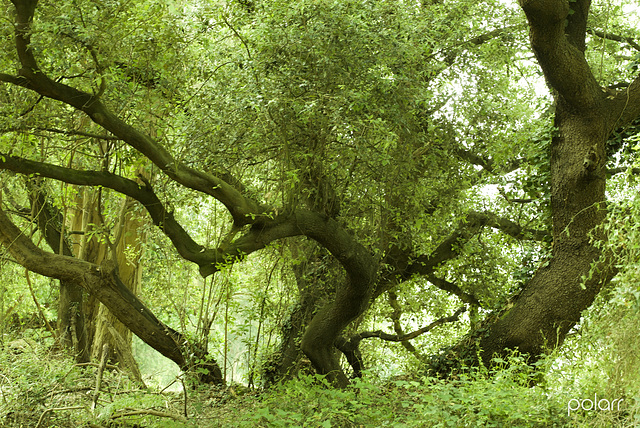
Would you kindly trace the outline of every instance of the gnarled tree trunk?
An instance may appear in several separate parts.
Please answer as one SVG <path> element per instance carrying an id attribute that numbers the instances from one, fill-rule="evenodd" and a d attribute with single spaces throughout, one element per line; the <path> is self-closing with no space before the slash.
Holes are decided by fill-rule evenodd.
<path id="1" fill-rule="evenodd" d="M 584 56 L 586 27 L 590 4 L 589 0 L 566 1 L 520 0 L 528 20 L 532 47 L 556 100 L 555 124 L 557 133 L 552 140 L 550 158 L 551 200 L 553 227 L 553 242 L 552 257 L 547 266 L 540 268 L 526 286 L 514 305 L 489 326 L 480 338 L 479 344 L 484 362 L 488 364 L 494 354 L 504 355 L 505 350 L 517 348 L 535 358 L 562 343 L 568 331 L 579 321 L 582 311 L 590 306 L 603 285 L 611 279 L 614 273 L 613 268 L 603 264 L 595 267 L 602 255 L 592 239 L 604 239 L 597 229 L 606 216 L 605 203 L 606 161 L 605 142 L 613 130 L 637 118 L 640 113 L 640 79 L 636 78 L 629 87 L 613 94 L 599 86 Z"/>

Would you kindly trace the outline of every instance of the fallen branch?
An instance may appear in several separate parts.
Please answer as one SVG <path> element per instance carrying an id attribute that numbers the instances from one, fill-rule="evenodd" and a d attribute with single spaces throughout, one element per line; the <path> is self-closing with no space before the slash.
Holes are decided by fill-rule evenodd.
<path id="1" fill-rule="evenodd" d="M 116 413 L 109 418 L 113 420 L 124 417 L 133 416 L 147 415 L 168 418 L 181 422 L 188 422 L 187 418 L 181 415 L 148 409 L 138 409 L 140 410 L 132 409 Z"/>
<path id="2" fill-rule="evenodd" d="M 96 377 L 96 384 L 94 392 L 92 398 L 92 405 L 91 409 L 94 410 L 96 407 L 100 391 L 103 374 L 107 362 L 109 351 L 109 344 L 104 344 L 103 346 L 101 358 Z"/>
<path id="3" fill-rule="evenodd" d="M 49 413 L 51 413 L 55 411 L 58 411 L 73 410 L 86 408 L 83 406 L 69 406 L 71 407 L 66 407 L 52 408 L 46 409 L 41 415 L 35 428 L 39 428 L 41 425 L 45 416 Z"/>

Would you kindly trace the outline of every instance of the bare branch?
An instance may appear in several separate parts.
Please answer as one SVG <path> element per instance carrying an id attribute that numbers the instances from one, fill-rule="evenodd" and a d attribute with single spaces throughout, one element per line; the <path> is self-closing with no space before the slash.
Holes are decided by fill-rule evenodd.
<path id="1" fill-rule="evenodd" d="M 616 167 L 618 168 L 613 168 L 607 169 L 607 174 L 610 176 L 626 172 L 630 169 L 627 167 Z M 631 168 L 631 173 L 635 175 L 636 175 L 640 174 L 640 168 Z"/>
<path id="2" fill-rule="evenodd" d="M 588 29 L 587 32 L 596 36 L 604 39 L 609 40 L 626 43 L 634 49 L 640 52 L 640 44 L 637 43 L 634 38 L 630 37 L 613 34 L 599 30 L 593 29 Z"/>
<path id="3" fill-rule="evenodd" d="M 110 417 L 111 420 L 132 416 L 141 416 L 148 415 L 167 418 L 186 423 L 188 421 L 187 418 L 181 415 L 172 413 L 164 412 L 159 411 L 150 409 L 143 409 L 135 410 L 131 409 L 117 412 Z"/>
<path id="4" fill-rule="evenodd" d="M 399 337 L 397 334 L 393 334 L 385 333 L 380 330 L 374 331 L 367 331 L 359 333 L 356 336 L 361 340 L 367 338 L 376 337 L 386 341 L 399 342 L 413 339 L 428 332 L 434 328 L 443 324 L 458 321 L 460 315 L 466 311 L 466 307 L 462 306 L 453 314 L 449 316 L 441 318 L 424 327 Z"/>
<path id="5" fill-rule="evenodd" d="M 393 327 L 396 334 L 400 337 L 406 336 L 400 322 L 400 317 L 402 312 L 400 306 L 398 302 L 397 294 L 393 291 L 390 290 L 388 293 L 388 301 L 393 310 L 391 314 L 391 318 L 393 323 Z M 422 356 L 409 340 L 405 340 L 400 342 L 406 350 L 413 354 L 417 359 L 421 360 Z"/>
<path id="6" fill-rule="evenodd" d="M 387 341 L 398 342 L 402 342 L 408 350 L 415 349 L 408 341 L 428 332 L 438 326 L 447 323 L 457 321 L 462 313 L 466 311 L 466 307 L 462 306 L 452 315 L 447 317 L 443 317 L 420 329 L 407 334 L 393 334 L 385 333 L 380 330 L 374 331 L 366 331 L 352 335 L 348 338 L 341 336 L 336 339 L 335 345 L 345 356 L 352 367 L 356 377 L 361 377 L 364 367 L 359 345 L 362 339 L 376 337 Z M 413 354 L 421 360 L 421 356 L 417 352 Z"/>

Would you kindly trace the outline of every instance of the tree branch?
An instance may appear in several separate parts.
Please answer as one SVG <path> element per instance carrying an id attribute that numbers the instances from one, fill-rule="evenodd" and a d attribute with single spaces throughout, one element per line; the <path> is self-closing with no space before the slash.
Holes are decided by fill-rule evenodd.
<path id="1" fill-rule="evenodd" d="M 127 314 L 126 325 L 135 334 L 155 349 L 178 364 L 182 369 L 186 368 L 186 362 L 178 343 L 182 340 L 180 334 L 158 320 L 155 316 L 121 281 L 115 272 L 114 267 L 107 263 L 101 266 L 71 257 L 45 252 L 39 248 L 15 226 L 2 209 L 0 209 L 0 242 L 16 261 L 29 270 L 45 276 L 58 279 L 80 285 L 113 312 L 122 314 L 124 307 Z"/>
<path id="2" fill-rule="evenodd" d="M 432 274 L 426 276 L 428 281 L 438 288 L 442 290 L 455 295 L 459 297 L 462 302 L 475 305 L 482 307 L 482 306 L 475 296 L 471 294 L 465 292 L 457 285 L 444 279 L 437 277 Z"/>
<path id="3" fill-rule="evenodd" d="M 395 333 L 400 337 L 406 336 L 400 322 L 400 318 L 402 311 L 398 302 L 398 296 L 394 291 L 390 290 L 388 293 L 388 300 L 389 304 L 393 310 L 390 316 L 392 320 Z M 408 339 L 400 342 L 405 349 L 414 355 L 418 360 L 422 360 L 423 357 Z"/>
<path id="4" fill-rule="evenodd" d="M 469 212 L 466 221 L 461 223 L 450 235 L 441 242 L 431 254 L 417 257 L 414 261 L 410 263 L 405 271 L 399 275 L 404 279 L 409 279 L 413 274 L 428 275 L 432 274 L 434 269 L 443 262 L 457 256 L 460 252 L 462 245 L 469 239 L 479 231 L 481 227 L 486 226 L 499 230 L 508 235 L 516 239 L 529 239 L 537 241 L 542 241 L 548 237 L 549 233 L 545 231 L 524 228 L 510 220 L 499 217 L 492 213 Z"/>
<path id="5" fill-rule="evenodd" d="M 104 140 L 118 141 L 120 138 L 113 136 L 84 132 L 76 130 L 62 130 L 53 128 L 37 127 L 28 127 L 26 128 L 10 128 L 0 129 L 0 134 L 8 133 L 13 132 L 36 131 L 40 131 L 61 134 L 68 136 L 78 136 L 97 139 Z"/>
<path id="6" fill-rule="evenodd" d="M 640 74 L 631 83 L 628 87 L 618 90 L 615 95 L 608 97 L 604 102 L 605 104 L 604 109 L 609 113 L 609 124 L 610 132 L 616 129 L 624 126 L 640 118 Z"/>
<path id="7" fill-rule="evenodd" d="M 542 230 L 524 228 L 511 220 L 500 217 L 493 213 L 487 212 L 473 212 L 472 215 L 476 217 L 477 221 L 481 221 L 486 226 L 491 227 L 519 240 L 531 240 L 540 242 L 549 238 L 550 232 Z"/>
<path id="8" fill-rule="evenodd" d="M 241 225 L 254 223 L 268 213 L 267 209 L 245 196 L 234 186 L 214 175 L 196 170 L 183 164 L 176 159 L 160 144 L 116 116 L 95 96 L 51 79 L 41 71 L 30 47 L 30 27 L 37 1 L 33 0 L 13 0 L 16 10 L 16 47 L 22 67 L 19 72 L 19 77 L 4 75 L 0 76 L 6 81 L 33 90 L 43 96 L 60 101 L 85 113 L 96 123 L 146 156 L 162 171 L 173 180 L 189 188 L 212 196 L 223 204 L 229 211 L 237 225 Z"/>
<path id="9" fill-rule="evenodd" d="M 438 326 L 447 323 L 457 321 L 462 313 L 466 311 L 466 307 L 462 306 L 452 315 L 447 317 L 443 317 L 433 322 L 427 326 L 407 334 L 391 334 L 380 331 L 382 330 L 372 331 L 366 331 L 354 334 L 347 338 L 341 336 L 336 339 L 335 346 L 344 354 L 354 371 L 354 377 L 361 377 L 364 367 L 360 350 L 359 345 L 362 339 L 376 337 L 387 341 L 398 342 L 402 342 L 408 350 L 415 349 L 408 341 L 428 332 Z M 419 353 L 413 353 L 420 359 Z"/>
<path id="10" fill-rule="evenodd" d="M 548 82 L 568 104 L 577 109 L 583 110 L 595 107 L 604 97 L 599 85 L 594 77 L 584 56 L 584 38 L 589 0 L 578 0 L 574 2 L 569 2 L 565 0 L 521 0 L 520 3 L 529 21 L 531 45 Z"/>
<path id="11" fill-rule="evenodd" d="M 613 168 L 607 169 L 607 174 L 611 176 L 614 175 L 621 173 L 627 172 L 629 169 L 629 167 L 616 167 L 618 168 Z M 631 173 L 635 175 L 640 174 L 640 168 L 631 168 Z"/>
<path id="12" fill-rule="evenodd" d="M 428 332 L 434 328 L 443 324 L 458 321 L 460 315 L 466 311 L 466 307 L 462 306 L 453 314 L 449 316 L 441 318 L 424 327 L 402 336 L 395 334 L 391 334 L 380 331 L 382 330 L 372 331 L 367 331 L 359 333 L 356 336 L 358 341 L 363 340 L 361 339 L 376 337 L 386 341 L 399 342 L 413 339 Z"/>
<path id="13" fill-rule="evenodd" d="M 628 37 L 609 33 L 599 30 L 593 29 L 588 29 L 587 32 L 603 39 L 626 43 L 634 49 L 640 52 L 640 45 L 632 37 Z"/>
<path id="14" fill-rule="evenodd" d="M 177 221 L 172 212 L 167 211 L 150 186 L 142 186 L 134 181 L 105 171 L 80 171 L 45 163 L 28 160 L 13 156 L 0 153 L 0 169 L 5 169 L 27 175 L 32 174 L 61 181 L 69 184 L 106 187 L 133 198 L 142 204 L 150 215 L 154 224 L 159 227 L 172 242 L 179 254 L 184 258 L 197 264 L 202 268 L 225 261 L 225 256 L 216 250 L 210 250 L 196 243 Z"/>

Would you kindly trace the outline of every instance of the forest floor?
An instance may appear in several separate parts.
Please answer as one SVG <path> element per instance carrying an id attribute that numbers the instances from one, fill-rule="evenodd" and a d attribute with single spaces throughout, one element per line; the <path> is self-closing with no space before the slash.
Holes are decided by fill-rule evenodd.
<path id="1" fill-rule="evenodd" d="M 192 385 L 178 377 L 173 383 L 163 388 L 146 387 L 132 380 L 117 367 L 107 366 L 102 370 L 97 363 L 78 365 L 67 355 L 51 345 L 50 341 L 36 338 L 14 337 L 0 342 L 0 427 L 59 427 L 281 427 L 451 427 L 506 426 L 517 427 L 632 426 L 627 415 L 615 413 L 593 415 L 577 412 L 571 415 L 561 397 L 550 396 L 542 387 L 525 385 L 522 369 L 512 369 L 499 376 L 461 376 L 455 381 L 444 381 L 416 375 L 382 381 L 357 381 L 349 388 L 342 390 L 331 388 L 319 377 L 307 376 L 267 390 L 252 390 L 241 385 L 218 387 L 207 385 Z"/>

